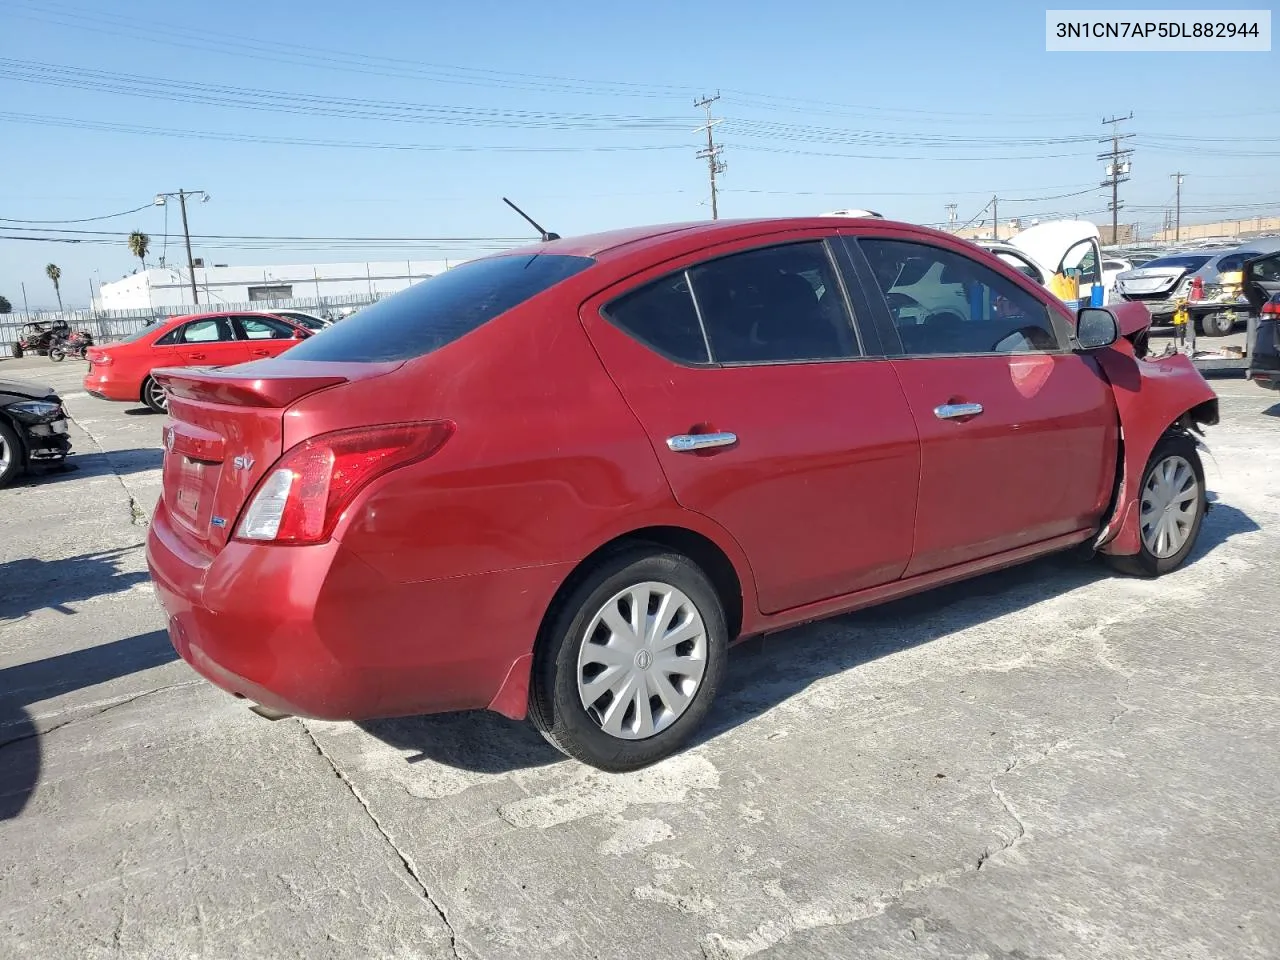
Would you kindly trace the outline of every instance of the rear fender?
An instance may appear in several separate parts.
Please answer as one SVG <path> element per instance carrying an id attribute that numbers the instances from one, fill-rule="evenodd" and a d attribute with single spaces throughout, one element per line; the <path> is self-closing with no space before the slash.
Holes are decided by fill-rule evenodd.
<path id="1" fill-rule="evenodd" d="M 1095 354 L 1112 388 L 1121 424 L 1123 464 L 1113 510 L 1094 544 L 1101 552 L 1117 555 L 1135 555 L 1140 549 L 1138 493 L 1142 475 L 1153 449 L 1163 435 L 1170 429 L 1191 430 L 1218 423 L 1218 398 L 1186 355 L 1176 354 L 1156 360 L 1139 360 L 1129 340 L 1121 339 L 1113 347 Z"/>

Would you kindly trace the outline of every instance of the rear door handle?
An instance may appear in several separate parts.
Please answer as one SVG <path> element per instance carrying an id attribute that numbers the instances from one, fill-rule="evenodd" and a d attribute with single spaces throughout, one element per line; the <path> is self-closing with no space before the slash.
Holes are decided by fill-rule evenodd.
<path id="1" fill-rule="evenodd" d="M 974 417 L 982 414 L 985 408 L 979 403 L 950 403 L 940 405 L 934 408 L 934 414 L 939 419 L 947 420 Z"/>
<path id="2" fill-rule="evenodd" d="M 203 353 L 192 353 L 188 355 L 192 359 L 201 360 L 206 359 L 206 355 Z"/>
<path id="3" fill-rule="evenodd" d="M 257 356 L 266 357 L 270 355 L 270 351 L 263 349 L 259 349 L 251 351 L 252 355 Z"/>
<path id="4" fill-rule="evenodd" d="M 674 452 L 694 452 L 707 449 L 726 447 L 737 443 L 737 437 L 734 433 L 722 432 L 712 433 L 676 435 L 668 438 L 666 442 L 669 449 Z"/>

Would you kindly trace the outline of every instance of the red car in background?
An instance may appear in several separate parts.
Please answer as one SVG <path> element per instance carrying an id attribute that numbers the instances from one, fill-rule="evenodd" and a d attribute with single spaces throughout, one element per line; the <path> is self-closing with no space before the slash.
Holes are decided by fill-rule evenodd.
<path id="1" fill-rule="evenodd" d="M 566 239 L 464 264 L 366 308 L 280 357 L 226 370 L 158 371 L 170 394 L 161 497 L 148 532 L 147 558 L 175 648 L 203 677 L 274 712 L 346 720 L 485 707 L 533 723 L 561 750 L 606 770 L 631 770 L 672 754 L 708 714 L 733 641 L 881 602 L 1079 545 L 1102 552 L 1126 572 L 1155 577 L 1190 557 L 1208 504 L 1194 432 L 1218 419 L 1217 397 L 1184 355 L 1145 359 L 1149 314 L 1140 303 L 1074 311 L 995 256 L 943 232 L 876 219 L 813 218 L 657 227 Z"/>
<path id="2" fill-rule="evenodd" d="M 167 410 L 167 396 L 151 372 L 162 367 L 199 366 L 228 366 L 276 356 L 310 335 L 310 331 L 291 321 L 271 315 L 242 312 L 218 312 L 174 317 L 145 328 L 122 340 L 89 348 L 85 353 L 90 368 L 83 381 L 84 389 L 93 396 L 113 401 L 142 402 L 156 412 L 163 413 Z"/>

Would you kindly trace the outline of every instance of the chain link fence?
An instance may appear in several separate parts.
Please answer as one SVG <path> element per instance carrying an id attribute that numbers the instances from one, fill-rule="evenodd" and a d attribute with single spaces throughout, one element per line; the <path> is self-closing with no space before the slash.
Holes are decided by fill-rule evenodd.
<path id="1" fill-rule="evenodd" d="M 59 320 L 65 321 L 72 330 L 83 330 L 92 335 L 95 343 L 107 343 L 130 335 L 147 326 L 170 317 L 199 312 L 267 312 L 286 309 L 303 311 L 328 319 L 339 319 L 377 300 L 378 295 L 352 294 L 339 296 L 283 299 L 195 306 L 187 305 L 126 310 L 88 310 L 43 311 L 0 315 L 0 358 L 12 358 L 14 345 L 28 323 L 51 324 Z"/>

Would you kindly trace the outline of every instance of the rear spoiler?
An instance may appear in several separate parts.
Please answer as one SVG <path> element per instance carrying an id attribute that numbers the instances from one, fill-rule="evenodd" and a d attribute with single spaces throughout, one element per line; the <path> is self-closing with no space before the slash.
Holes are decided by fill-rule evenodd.
<path id="1" fill-rule="evenodd" d="M 238 406 L 282 408 L 309 394 L 347 382 L 347 377 L 328 375 L 284 375 L 272 377 L 255 377 L 216 368 L 169 368 L 153 371 L 152 377 L 172 395 L 179 398 Z"/>

